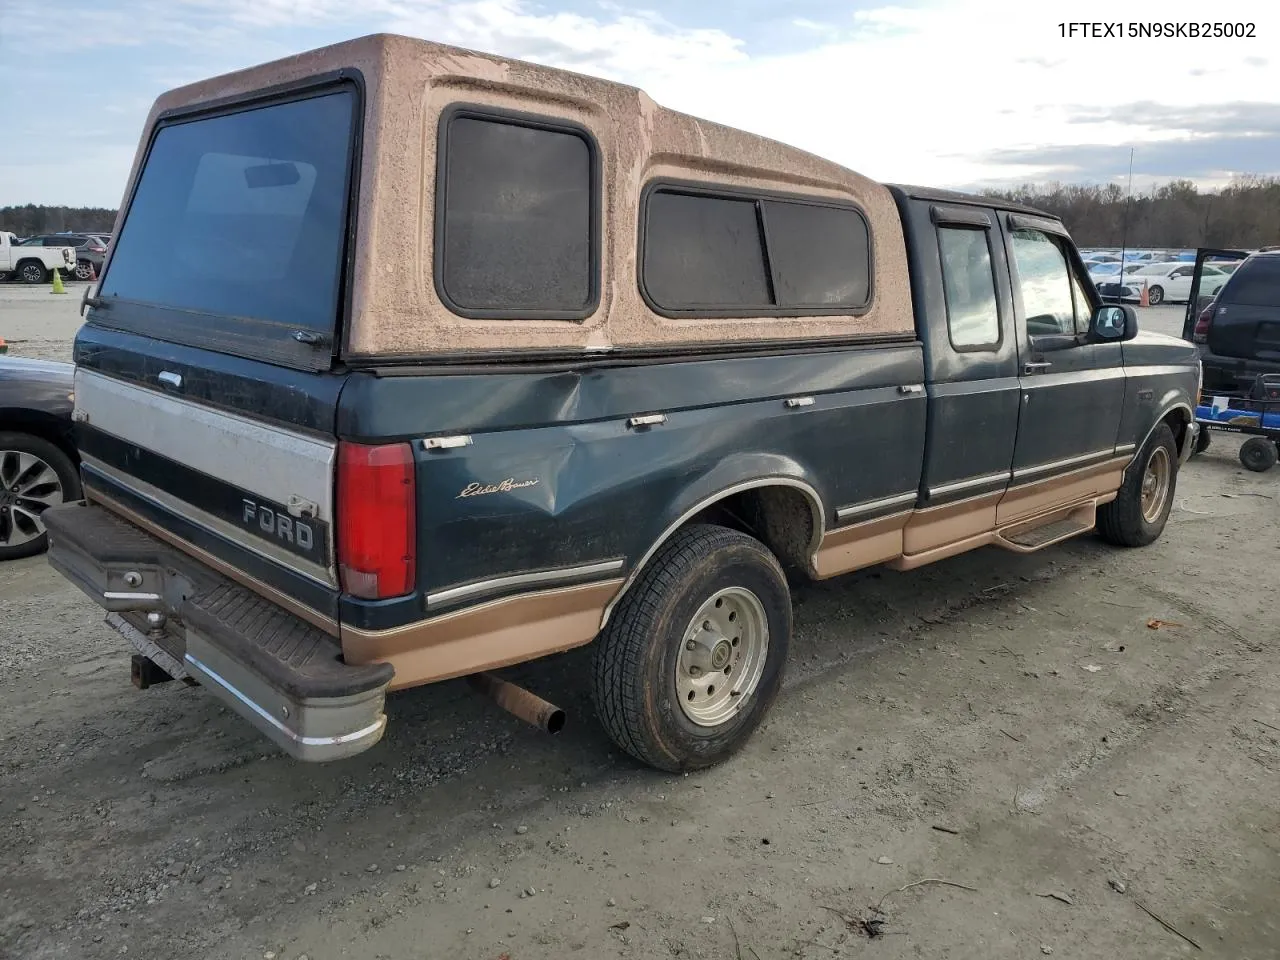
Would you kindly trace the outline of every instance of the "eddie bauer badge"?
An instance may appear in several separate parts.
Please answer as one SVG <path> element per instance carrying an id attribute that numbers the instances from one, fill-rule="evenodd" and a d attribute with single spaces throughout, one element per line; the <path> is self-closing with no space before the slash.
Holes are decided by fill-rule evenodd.
<path id="1" fill-rule="evenodd" d="M 506 492 L 535 485 L 540 481 L 536 478 L 525 480 L 516 480 L 512 478 L 508 478 L 496 484 L 484 484 L 477 482 L 472 482 L 462 489 L 455 499 L 486 495 L 501 492 Z"/>

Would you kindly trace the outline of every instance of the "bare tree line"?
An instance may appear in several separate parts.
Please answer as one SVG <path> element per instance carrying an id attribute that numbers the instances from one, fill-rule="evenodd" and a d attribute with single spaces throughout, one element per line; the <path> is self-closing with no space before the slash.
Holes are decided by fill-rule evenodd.
<path id="1" fill-rule="evenodd" d="M 984 191 L 985 195 L 1015 200 L 1060 216 L 1078 244 L 1084 246 L 1175 247 L 1256 248 L 1280 244 L 1280 177 L 1247 176 L 1235 179 L 1222 190 L 1201 192 L 1190 180 L 1174 180 L 1126 200 L 1126 190 L 1118 184 L 1096 185 L 1065 184 L 1023 185 L 1007 191 Z"/>
<path id="2" fill-rule="evenodd" d="M 28 205 L 0 207 L 0 231 L 8 231 L 23 237 L 43 234 L 74 231 L 110 232 L 114 226 L 116 211 L 104 208 Z"/>

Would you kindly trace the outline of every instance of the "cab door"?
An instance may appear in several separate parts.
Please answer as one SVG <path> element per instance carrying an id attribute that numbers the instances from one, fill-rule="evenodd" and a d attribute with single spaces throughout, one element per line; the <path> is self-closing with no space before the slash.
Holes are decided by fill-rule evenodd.
<path id="1" fill-rule="evenodd" d="M 1125 374 L 1120 347 L 1110 344 L 1096 345 L 1088 342 L 1089 325 L 1096 305 L 1081 262 L 1062 225 L 1056 221 L 1010 213 L 1003 221 L 1013 295 L 1019 353 L 1020 409 L 1012 466 L 1012 482 L 1004 503 L 1026 501 L 1017 488 L 1035 486 L 1040 491 L 1029 501 L 1038 508 L 1052 505 L 1054 487 L 1062 487 L 1064 500 L 1070 500 L 1077 488 L 1072 482 L 1098 464 L 1114 458 L 1125 390 Z M 1001 510 L 1000 523 L 1014 519 L 1015 510 Z"/>

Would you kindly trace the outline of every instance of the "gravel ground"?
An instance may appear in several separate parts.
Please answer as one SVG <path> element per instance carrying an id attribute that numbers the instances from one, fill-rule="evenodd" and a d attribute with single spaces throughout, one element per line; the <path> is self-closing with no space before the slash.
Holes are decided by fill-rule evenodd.
<path id="1" fill-rule="evenodd" d="M 1183 471 L 1166 537 L 1148 549 L 1122 552 L 1086 537 L 1028 557 L 987 549 L 909 573 L 872 571 L 796 590 L 797 633 L 786 687 L 766 724 L 736 759 L 705 773 L 676 778 L 639 768 L 613 749 L 594 721 L 587 695 L 588 649 L 524 666 L 511 675 L 567 708 L 571 723 L 557 738 L 537 734 L 453 682 L 395 695 L 387 740 L 364 755 L 320 768 L 283 759 L 202 691 L 168 683 L 141 693 L 129 686 L 127 653 L 93 605 L 36 558 L 0 570 L 0 957 L 81 960 L 115 957 L 276 960 L 367 958 L 817 958 L 1164 958 L 1198 953 L 1152 914 L 1201 946 L 1205 956 L 1250 960 L 1280 957 L 1280 668 L 1270 596 L 1276 588 L 1277 476 L 1246 474 L 1225 437 Z M 11 337 L 7 288 L 0 292 L 0 336 Z"/>

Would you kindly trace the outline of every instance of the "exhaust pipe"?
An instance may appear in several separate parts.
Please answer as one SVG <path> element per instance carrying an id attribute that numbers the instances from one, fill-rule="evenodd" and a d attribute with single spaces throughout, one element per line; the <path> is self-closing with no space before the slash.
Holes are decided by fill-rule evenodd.
<path id="1" fill-rule="evenodd" d="M 557 733 L 564 727 L 566 716 L 562 709 L 525 689 L 488 673 L 478 673 L 467 676 L 467 680 L 475 689 L 494 700 L 497 705 L 522 720 L 551 734 Z"/>

